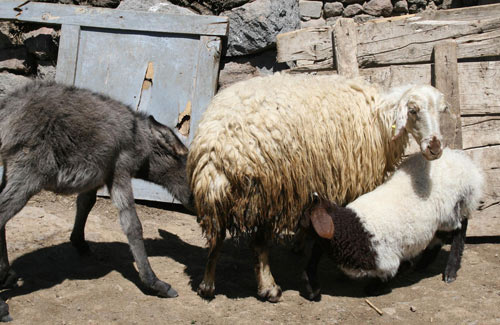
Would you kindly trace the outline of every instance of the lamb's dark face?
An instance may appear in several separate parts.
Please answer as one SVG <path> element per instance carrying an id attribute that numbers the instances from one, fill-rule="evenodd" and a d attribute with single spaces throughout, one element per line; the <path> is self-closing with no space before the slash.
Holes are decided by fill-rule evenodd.
<path id="1" fill-rule="evenodd" d="M 419 85 L 411 88 L 404 94 L 399 105 L 396 125 L 396 129 L 400 129 L 405 128 L 415 139 L 419 145 L 423 156 L 428 160 L 432 160 L 437 159 L 441 156 L 443 147 L 442 142 L 442 136 L 440 130 L 440 113 L 444 112 L 447 108 L 443 94 L 433 87 L 428 85 Z"/>

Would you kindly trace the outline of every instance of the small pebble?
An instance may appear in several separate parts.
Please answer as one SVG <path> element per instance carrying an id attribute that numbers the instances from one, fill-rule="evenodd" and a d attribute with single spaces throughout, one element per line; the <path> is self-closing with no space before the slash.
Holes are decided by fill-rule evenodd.
<path id="1" fill-rule="evenodd" d="M 412 312 L 416 312 L 416 308 L 414 306 L 410 306 L 410 311 Z"/>

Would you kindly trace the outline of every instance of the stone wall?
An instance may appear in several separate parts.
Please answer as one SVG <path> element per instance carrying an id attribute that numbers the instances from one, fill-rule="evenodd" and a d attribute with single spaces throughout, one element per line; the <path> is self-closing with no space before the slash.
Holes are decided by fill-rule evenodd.
<path id="1" fill-rule="evenodd" d="M 260 75 L 268 74 L 288 68 L 287 64 L 277 64 L 276 59 L 275 39 L 277 34 L 305 27 L 331 25 L 340 17 L 352 17 L 359 22 L 379 17 L 391 16 L 422 11 L 490 3 L 498 0 L 344 0 L 337 1 L 279 0 L 111 0 L 55 0 L 43 2 L 57 2 L 65 4 L 84 5 L 123 9 L 196 15 L 203 14 L 229 16 L 230 24 L 229 35 L 225 43 L 218 86 L 222 88 L 236 81 Z M 0 98 L 10 91 L 33 78 L 54 79 L 59 37 L 59 27 L 22 23 L 0 22 Z"/>

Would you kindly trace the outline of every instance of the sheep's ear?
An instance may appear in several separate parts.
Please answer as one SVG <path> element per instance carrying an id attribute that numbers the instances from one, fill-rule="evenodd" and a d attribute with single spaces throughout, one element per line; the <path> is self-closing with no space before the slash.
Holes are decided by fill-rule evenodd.
<path id="1" fill-rule="evenodd" d="M 149 120 L 152 133 L 155 139 L 160 146 L 166 150 L 173 153 L 175 155 L 183 155 L 187 154 L 188 150 L 184 144 L 182 143 L 171 129 L 155 120 L 153 116 L 149 116 Z"/>
<path id="2" fill-rule="evenodd" d="M 401 136 L 406 126 L 408 117 L 408 110 L 406 98 L 399 103 L 397 110 L 396 119 L 395 124 L 391 127 L 393 127 L 393 135 L 392 140 L 394 140 Z"/>
<path id="3" fill-rule="evenodd" d="M 313 209 L 310 215 L 310 220 L 312 224 L 314 229 L 319 236 L 326 239 L 332 239 L 334 232 L 334 224 L 331 216 L 327 212 L 325 207 L 321 204 Z"/>

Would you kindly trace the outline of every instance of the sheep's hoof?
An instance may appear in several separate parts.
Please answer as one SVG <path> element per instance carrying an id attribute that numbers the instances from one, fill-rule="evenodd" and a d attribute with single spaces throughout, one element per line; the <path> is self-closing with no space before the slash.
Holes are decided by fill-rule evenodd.
<path id="1" fill-rule="evenodd" d="M 1 284 L 1 288 L 13 288 L 17 286 L 17 283 L 18 277 L 16 273 L 16 272 L 11 269 L 9 269 L 3 280 Z M 1 305 L 0 307 L 0 316 L 1 314 Z"/>
<path id="2" fill-rule="evenodd" d="M 178 296 L 178 294 L 176 290 L 172 288 L 172 286 L 167 283 L 160 280 L 156 280 L 154 284 L 151 288 L 153 290 L 157 293 L 158 296 L 168 298 L 173 298 Z"/>
<path id="3" fill-rule="evenodd" d="M 445 274 L 443 276 L 443 281 L 447 283 L 451 283 L 455 281 L 457 277 L 455 273 L 455 275 L 451 275 Z"/>
<path id="4" fill-rule="evenodd" d="M 210 300 L 214 298 L 215 294 L 215 286 L 213 282 L 211 283 L 207 283 L 204 281 L 202 281 L 199 286 L 197 292 L 199 296 L 205 299 Z"/>
<path id="5" fill-rule="evenodd" d="M 9 313 L 9 308 L 8 304 L 3 301 L 0 300 L 0 322 L 7 322 L 12 321 L 12 318 Z"/>
<path id="6" fill-rule="evenodd" d="M 267 289 L 261 290 L 259 290 L 259 296 L 263 299 L 273 303 L 279 302 L 280 299 L 282 295 L 282 291 L 280 287 L 278 285 L 274 284 L 273 286 Z"/>

